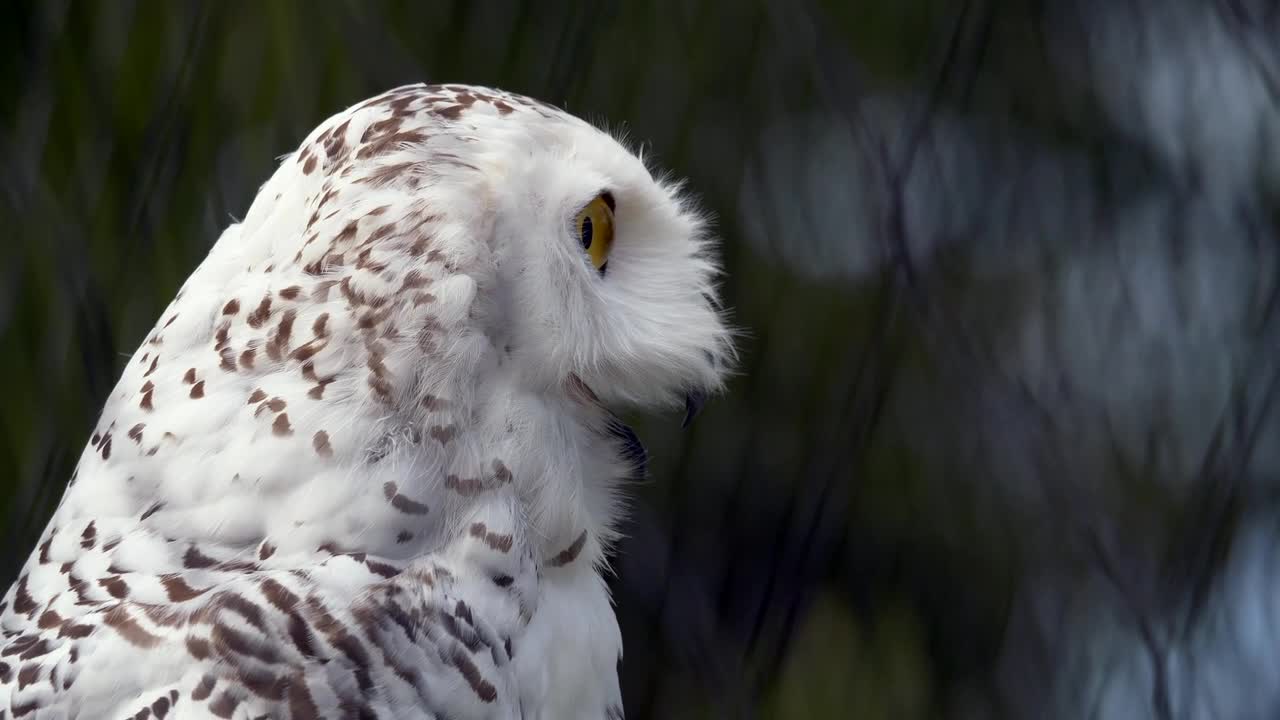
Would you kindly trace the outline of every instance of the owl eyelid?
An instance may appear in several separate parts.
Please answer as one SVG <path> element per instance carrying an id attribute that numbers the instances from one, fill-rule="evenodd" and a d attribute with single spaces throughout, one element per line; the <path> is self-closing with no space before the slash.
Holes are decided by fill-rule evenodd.
<path id="1" fill-rule="evenodd" d="M 577 208 L 575 215 L 582 212 L 593 202 L 597 199 L 603 199 L 605 203 L 608 207 L 611 213 L 616 213 L 616 201 L 611 191 L 606 189 L 602 189 L 595 194 L 585 203 Z"/>

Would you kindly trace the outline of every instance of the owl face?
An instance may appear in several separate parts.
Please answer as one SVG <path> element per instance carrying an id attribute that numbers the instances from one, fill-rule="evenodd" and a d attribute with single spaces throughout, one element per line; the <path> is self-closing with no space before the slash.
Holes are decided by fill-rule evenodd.
<path id="1" fill-rule="evenodd" d="M 493 201 L 491 240 L 496 295 L 489 328 L 532 387 L 551 387 L 580 382 L 604 402 L 665 406 L 684 398 L 697 398 L 719 388 L 731 350 L 730 333 L 715 302 L 717 267 L 704 221 L 680 195 L 676 186 L 655 179 L 643 162 L 612 137 L 573 117 L 558 115 L 553 119 L 539 117 L 519 123 L 509 134 L 495 130 L 491 135 L 505 138 L 487 158 L 493 165 L 483 176 L 494 179 L 486 190 Z"/>

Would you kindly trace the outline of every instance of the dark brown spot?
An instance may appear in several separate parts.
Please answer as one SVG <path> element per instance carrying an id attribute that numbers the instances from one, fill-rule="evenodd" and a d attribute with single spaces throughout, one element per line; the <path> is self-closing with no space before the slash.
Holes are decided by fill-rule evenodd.
<path id="1" fill-rule="evenodd" d="M 255 310 L 248 316 L 247 321 L 250 326 L 256 329 L 261 327 L 266 322 L 270 315 L 271 301 L 271 297 L 268 293 L 261 301 Z"/>
<path id="2" fill-rule="evenodd" d="M 205 674 L 192 693 L 191 698 L 196 701 L 202 701 L 208 698 L 211 694 L 217 680 L 211 675 Z"/>
<path id="3" fill-rule="evenodd" d="M 150 604 L 144 604 L 139 606 L 151 621 L 157 625 L 164 627 L 177 627 L 183 624 L 187 621 L 187 617 L 181 612 L 166 605 Z"/>
<path id="4" fill-rule="evenodd" d="M 550 560 L 548 564 L 554 567 L 559 567 L 571 563 L 577 558 L 584 546 L 587 538 L 587 533 L 585 528 L 575 541 L 567 548 L 559 553 Z"/>
<path id="5" fill-rule="evenodd" d="M 452 663 L 459 671 L 467 681 L 470 687 L 483 702 L 490 703 L 496 699 L 497 695 L 496 690 L 493 685 L 483 679 L 478 669 L 467 654 L 460 648 L 456 648 L 452 655 Z"/>
<path id="6" fill-rule="evenodd" d="M 144 373 L 143 377 L 147 377 L 151 375 L 156 369 L 158 365 L 159 356 L 157 354 L 157 357 L 153 359 L 150 365 L 148 370 Z"/>
<path id="7" fill-rule="evenodd" d="M 313 437 L 313 447 L 316 453 L 321 457 L 327 458 L 332 457 L 333 453 L 327 432 L 322 430 L 316 432 Z"/>
<path id="8" fill-rule="evenodd" d="M 399 493 L 395 482 L 386 482 L 384 485 L 384 495 L 391 503 L 392 507 L 407 514 L 426 514 L 429 510 L 428 506 L 413 500 Z"/>
<path id="9" fill-rule="evenodd" d="M 426 139 L 426 132 L 419 130 L 412 130 L 390 134 L 376 139 L 364 145 L 357 154 L 357 159 L 366 159 L 394 150 L 403 145 L 421 142 Z"/>
<path id="10" fill-rule="evenodd" d="M 81 544 L 82 548 L 89 549 L 93 548 L 96 543 L 96 528 L 95 521 L 90 521 L 82 533 L 82 539 Z"/>
<path id="11" fill-rule="evenodd" d="M 247 404 L 254 404 L 259 402 L 266 397 L 266 393 L 262 389 L 257 389 L 249 396 Z"/>
<path id="12" fill-rule="evenodd" d="M 329 318 L 329 313 L 324 313 L 317 317 L 312 326 L 313 333 L 316 338 L 323 338 L 327 336 L 327 325 Z"/>
<path id="13" fill-rule="evenodd" d="M 89 636 L 95 629 L 93 626 L 68 623 L 62 626 L 58 634 L 60 638 L 80 639 Z M 76 650 L 73 647 L 72 652 Z M 72 660 L 74 663 L 74 656 Z"/>
<path id="14" fill-rule="evenodd" d="M 286 436 L 291 435 L 293 431 L 289 421 L 287 413 L 282 413 L 275 418 L 272 427 L 272 431 L 275 436 Z"/>
<path id="15" fill-rule="evenodd" d="M 462 104 L 458 104 L 442 108 L 435 108 L 433 112 L 442 117 L 452 120 L 458 119 L 465 108 Z"/>
<path id="16" fill-rule="evenodd" d="M 412 185 L 413 172 L 419 163 L 412 161 L 398 163 L 380 166 L 356 180 L 357 183 L 366 184 L 376 187 L 384 186 L 407 175 L 411 180 Z"/>
<path id="17" fill-rule="evenodd" d="M 227 651 L 259 660 L 264 663 L 271 664 L 277 663 L 281 660 L 275 650 L 268 644 L 256 642 L 252 637 L 221 624 L 216 624 L 211 631 L 211 639 L 216 647 L 225 655 Z"/>
<path id="18" fill-rule="evenodd" d="M 399 544 L 407 543 L 414 537 L 413 533 L 406 530 L 400 530 L 396 537 L 396 542 Z"/>
<path id="19" fill-rule="evenodd" d="M 216 560 L 205 555 L 194 545 L 190 545 L 184 554 L 183 561 L 185 567 L 191 569 L 201 569 L 210 567 L 216 564 Z"/>
<path id="20" fill-rule="evenodd" d="M 264 540 L 260 546 L 258 555 L 260 560 L 265 560 L 271 557 L 276 552 L 276 547 L 270 543 Z"/>
<path id="21" fill-rule="evenodd" d="M 190 655 L 197 660 L 204 660 L 209 658 L 212 654 L 210 644 L 206 639 L 188 635 L 185 640 L 186 647 Z"/>
<path id="22" fill-rule="evenodd" d="M 140 443 L 142 439 L 142 433 L 145 428 L 145 423 L 137 423 L 128 431 L 127 436 L 136 443 Z"/>
<path id="23" fill-rule="evenodd" d="M 187 370 L 183 377 L 183 382 L 187 384 L 191 384 L 195 383 L 196 379 L 196 369 L 193 367 Z"/>
<path id="24" fill-rule="evenodd" d="M 205 381 L 202 380 L 193 385 L 189 394 L 192 399 L 199 399 L 204 397 L 205 393 Z"/>
<path id="25" fill-rule="evenodd" d="M 306 685 L 304 676 L 299 672 L 290 681 L 288 687 L 288 699 L 289 717 L 295 720 L 318 720 L 321 716 L 319 711 Z"/>
<path id="26" fill-rule="evenodd" d="M 254 348 L 248 348 L 239 355 L 239 362 L 241 366 L 247 369 L 253 369 L 255 361 L 255 356 L 256 352 Z"/>
<path id="27" fill-rule="evenodd" d="M 266 348 L 268 356 L 273 360 L 279 361 L 283 355 L 287 353 L 291 337 L 292 329 L 296 316 L 296 312 L 293 308 L 285 311 L 272 337 L 268 342 Z"/>
<path id="28" fill-rule="evenodd" d="M 290 357 L 296 360 L 304 362 L 309 361 L 312 357 L 326 346 L 328 342 L 321 340 L 312 340 L 300 346 L 291 353 Z"/>
<path id="29" fill-rule="evenodd" d="M 456 426 L 452 425 L 442 426 L 438 425 L 430 428 L 429 432 L 430 436 L 442 444 L 447 444 L 456 436 L 457 432 Z"/>
<path id="30" fill-rule="evenodd" d="M 445 480 L 445 488 L 452 490 L 465 497 L 473 497 L 478 495 L 486 489 L 483 482 L 477 478 L 460 478 L 456 475 L 448 474 Z"/>
<path id="31" fill-rule="evenodd" d="M 117 599 L 124 599 L 128 596 L 129 588 L 126 582 L 120 576 L 109 576 L 98 580 L 98 584 L 105 588 L 110 595 Z"/>
<path id="32" fill-rule="evenodd" d="M 249 691 L 262 698 L 278 701 L 283 698 L 289 684 L 288 679 L 259 671 L 250 671 L 242 675 L 241 679 Z M 260 718 L 264 716 L 256 716 Z"/>
<path id="33" fill-rule="evenodd" d="M 392 565 L 371 559 L 365 558 L 364 563 L 369 570 L 375 574 L 388 579 L 394 577 L 399 574 L 400 570 Z"/>
<path id="34" fill-rule="evenodd" d="M 362 242 L 362 246 L 369 246 L 380 242 L 387 238 L 391 237 L 398 227 L 394 222 L 380 225 L 366 240 Z M 364 251 L 359 254 L 360 261 L 356 267 L 366 267 L 363 263 L 367 263 L 373 247 L 365 247 Z"/>
<path id="35" fill-rule="evenodd" d="M 31 647 L 36 643 L 38 636 L 34 635 L 22 635 L 12 641 L 0 651 L 0 656 L 8 657 L 22 652 Z"/>
<path id="36" fill-rule="evenodd" d="M 334 237 L 334 243 L 347 243 L 351 241 L 356 237 L 358 229 L 358 225 L 357 221 L 349 221 L 339 233 Z"/>
<path id="37" fill-rule="evenodd" d="M 345 147 L 346 135 L 350 120 L 348 119 L 338 126 L 331 130 L 328 138 L 325 143 L 327 156 L 332 160 L 337 157 Z"/>
<path id="38" fill-rule="evenodd" d="M 263 580 L 260 587 L 264 595 L 271 604 L 281 611 L 287 613 L 291 612 L 296 608 L 300 601 L 297 595 L 275 580 L 268 578 Z"/>
<path id="39" fill-rule="evenodd" d="M 196 589 L 191 587 L 183 576 L 175 573 L 161 576 L 161 582 L 170 601 L 175 602 L 183 602 L 203 595 L 208 589 Z"/>
<path id="40" fill-rule="evenodd" d="M 238 299 L 232 299 L 226 303 L 222 310 L 222 314 L 227 315 L 233 315 L 237 313 L 240 307 Z"/>
<path id="41" fill-rule="evenodd" d="M 62 626 L 58 634 L 59 637 L 78 639 L 86 637 L 92 633 L 95 629 L 93 626 L 68 623 Z"/>
<path id="42" fill-rule="evenodd" d="M 69 575 L 67 581 L 68 587 L 75 592 L 80 603 L 85 604 L 100 604 L 100 602 L 96 601 L 89 596 L 89 584 L 83 580 L 78 578 L 73 575 Z"/>
<path id="43" fill-rule="evenodd" d="M 470 536 L 484 541 L 486 545 L 493 549 L 504 553 L 509 552 L 513 544 L 513 536 L 509 534 L 502 534 L 488 531 L 486 525 L 482 522 L 476 522 L 471 525 L 469 531 Z"/>
<path id="44" fill-rule="evenodd" d="M 317 159 L 315 156 L 308 153 L 304 153 L 303 158 L 303 167 L 302 167 L 304 174 L 309 175 L 315 170 Z"/>
<path id="45" fill-rule="evenodd" d="M 18 685 L 18 690 L 22 690 L 27 686 L 36 682 L 40 675 L 43 666 L 37 663 L 32 663 L 22 666 L 17 675 Z"/>
<path id="46" fill-rule="evenodd" d="M 103 621 L 105 625 L 114 629 L 129 643 L 139 648 L 151 648 L 157 646 L 163 638 L 152 634 L 141 627 L 134 618 L 130 616 L 124 604 L 118 604 L 104 614 Z"/>
<path id="47" fill-rule="evenodd" d="M 17 657 L 21 660 L 27 660 L 46 655 L 55 648 L 46 640 L 42 639 L 30 645 Z"/>
<path id="48" fill-rule="evenodd" d="M 322 208 L 337 196 L 338 192 L 338 188 L 330 188 L 321 198 L 317 207 Z M 328 187 L 327 183 L 325 187 Z"/>
<path id="49" fill-rule="evenodd" d="M 511 471 L 499 460 L 495 459 L 492 464 L 494 479 L 500 483 L 510 483 L 513 477 Z"/>
<path id="50" fill-rule="evenodd" d="M 401 126 L 402 120 L 396 117 L 392 117 L 373 123 L 367 127 L 360 140 L 361 143 L 367 143 L 374 139 L 379 135 L 388 135 L 397 132 Z"/>
<path id="51" fill-rule="evenodd" d="M 140 517 L 140 521 L 144 521 L 146 520 L 157 512 L 164 506 L 164 502 L 154 502 Z"/>
<path id="52" fill-rule="evenodd" d="M 282 299 L 289 300 L 294 300 L 301 294 L 302 288 L 298 284 L 279 290 L 279 295 Z"/>
<path id="53" fill-rule="evenodd" d="M 367 330 L 375 327 L 383 323 L 389 316 L 393 308 L 388 306 L 378 310 L 371 310 L 361 315 L 357 323 L 358 330 Z"/>

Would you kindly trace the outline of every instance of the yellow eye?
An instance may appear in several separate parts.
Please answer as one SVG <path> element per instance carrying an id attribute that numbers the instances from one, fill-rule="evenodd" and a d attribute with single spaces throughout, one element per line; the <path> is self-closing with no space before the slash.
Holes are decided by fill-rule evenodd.
<path id="1" fill-rule="evenodd" d="M 598 196 L 579 212 L 574 220 L 574 228 L 577 233 L 582 246 L 588 255 L 593 266 L 602 274 L 606 273 L 608 258 L 614 236 L 614 201 L 612 195 L 606 192 Z"/>

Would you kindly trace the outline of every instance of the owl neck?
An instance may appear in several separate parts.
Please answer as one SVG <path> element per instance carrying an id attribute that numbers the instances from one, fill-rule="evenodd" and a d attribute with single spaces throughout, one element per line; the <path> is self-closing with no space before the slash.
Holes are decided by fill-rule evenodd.
<path id="1" fill-rule="evenodd" d="M 485 373 L 483 386 L 475 388 L 469 414 L 469 430 L 459 430 L 454 438 L 461 441 L 448 456 L 463 467 L 480 458 L 483 492 L 469 499 L 475 504 L 460 511 L 460 516 L 494 503 L 513 503 L 524 523 L 524 535 L 545 568 L 557 568 L 571 563 L 586 567 L 602 565 L 607 547 L 616 537 L 616 527 L 621 511 L 621 482 L 633 472 L 633 459 L 626 456 L 628 438 L 619 436 L 617 419 L 595 402 L 585 402 L 572 382 L 536 390 L 504 367 L 495 366 Z M 453 485 L 446 473 L 445 486 Z"/>

